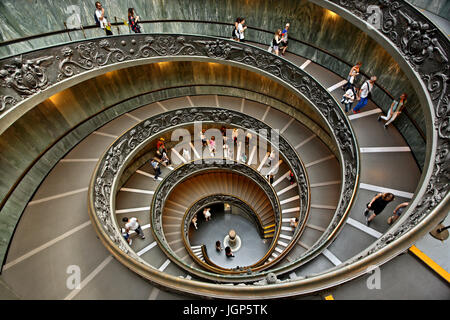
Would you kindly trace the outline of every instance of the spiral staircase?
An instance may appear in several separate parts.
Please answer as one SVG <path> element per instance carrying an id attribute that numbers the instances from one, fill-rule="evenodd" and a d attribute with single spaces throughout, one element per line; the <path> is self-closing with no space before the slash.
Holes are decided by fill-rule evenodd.
<path id="1" fill-rule="evenodd" d="M 366 269 L 356 266 L 353 273 L 341 275 L 338 270 L 349 269 L 367 256 L 377 256 L 381 270 L 407 282 L 418 274 L 433 287 L 439 297 L 448 297 L 447 284 L 409 255 L 377 254 L 377 243 L 393 231 L 386 223 L 384 213 L 367 226 L 361 209 L 378 192 L 392 191 L 397 198 L 385 210 L 390 212 L 400 203 L 413 200 L 422 184 L 421 171 L 409 146 L 395 126 L 386 130 L 377 119 L 382 111 L 371 100 L 361 114 L 348 116 L 348 122 L 357 143 L 354 171 L 348 170 L 349 157 L 340 148 L 343 140 L 329 125 L 333 118 L 313 116 L 307 109 L 300 114 L 264 102 L 255 95 L 247 94 L 242 97 L 236 88 L 202 93 L 197 87 L 194 91 L 169 98 L 163 94 L 155 102 L 137 104 L 122 112 L 111 112 L 104 122 L 74 144 L 70 151 L 62 155 L 42 180 L 25 208 L 12 238 L 1 275 L 5 288 L 19 299 L 179 299 L 205 297 L 241 299 L 294 297 L 319 299 L 329 293 L 346 298 L 375 298 L 360 288 Z M 153 158 L 156 142 L 162 134 L 167 140 L 177 127 L 193 131 L 192 121 L 178 122 L 160 132 L 156 131 L 134 144 L 127 140 L 128 148 L 135 150 L 133 155 L 123 154 L 124 162 L 117 164 L 113 185 L 99 187 L 98 178 L 104 176 L 108 165 L 115 166 L 115 153 L 127 138 L 173 113 L 177 115 L 203 113 L 202 109 L 242 118 L 270 129 L 278 129 L 280 137 L 286 143 L 276 146 L 269 142 L 269 150 L 280 148 L 280 159 L 275 166 L 273 183 L 269 184 L 262 169 L 267 165 L 267 153 L 257 154 L 247 141 L 236 145 L 231 161 L 234 166 L 218 166 L 213 162 L 200 171 L 186 169 L 204 150 L 195 148 L 198 142 L 197 135 L 181 146 L 189 150 L 191 159 L 185 159 L 176 147 L 168 143 L 173 164 L 161 167 L 163 173 L 156 181 L 149 160 Z M 188 211 L 202 198 L 224 195 L 238 198 L 255 212 L 255 227 L 261 231 L 261 238 L 270 241 L 270 248 L 257 264 L 239 269 L 222 268 L 209 263 L 201 246 L 189 244 L 188 233 L 193 232 Z M 345 79 L 320 65 L 293 53 L 287 53 L 282 61 L 290 62 L 319 84 L 336 102 L 344 94 L 339 84 Z M 122 225 L 122 217 L 138 217 L 146 238 L 141 240 L 132 233 L 133 242 L 130 246 L 117 232 Z M 82 276 L 80 287 L 73 290 L 67 286 L 70 266 L 78 267 Z M 209 127 L 239 127 L 239 125 L 220 120 L 207 122 Z M 109 202 L 99 205 L 98 192 L 107 190 Z M 264 52 L 265 48 L 256 42 L 238 45 L 250 48 Z M 290 227 L 290 219 L 296 217 L 300 219 L 298 228 Z M 111 208 L 111 220 L 102 218 L 106 208 Z M 297 180 L 292 185 L 287 177 L 292 170 Z M 219 40 L 206 38 L 195 41 L 214 42 Z M 241 153 L 247 154 L 246 162 L 238 158 Z M 334 274 L 337 278 L 330 282 L 323 281 Z M 355 172 L 354 181 L 350 177 L 349 172 Z M 207 63 L 200 60 L 194 67 Z M 155 63 L 174 63 L 169 57 L 166 62 Z"/>

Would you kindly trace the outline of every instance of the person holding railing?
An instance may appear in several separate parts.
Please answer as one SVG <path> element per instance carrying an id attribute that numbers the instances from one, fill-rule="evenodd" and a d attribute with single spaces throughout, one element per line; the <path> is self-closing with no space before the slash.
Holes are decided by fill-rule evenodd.
<path id="1" fill-rule="evenodd" d="M 111 26 L 110 22 L 107 21 L 105 14 L 105 9 L 103 8 L 101 3 L 97 1 L 95 4 L 96 8 L 94 15 L 94 18 L 96 23 L 98 27 L 105 30 L 107 36 L 108 35 L 113 35 L 112 31 L 111 30 Z"/>
<path id="2" fill-rule="evenodd" d="M 131 29 L 132 30 L 136 33 L 141 33 L 141 28 L 139 24 L 138 23 L 140 17 L 135 15 L 134 8 L 129 8 L 128 11 L 128 22 Z"/>
<path id="3" fill-rule="evenodd" d="M 385 130 L 389 124 L 393 122 L 402 111 L 405 106 L 407 101 L 407 97 L 406 93 L 402 93 L 398 101 L 394 100 L 391 105 L 386 116 L 379 116 L 378 119 L 379 122 L 382 119 L 386 121 L 387 121 L 384 125 Z"/>

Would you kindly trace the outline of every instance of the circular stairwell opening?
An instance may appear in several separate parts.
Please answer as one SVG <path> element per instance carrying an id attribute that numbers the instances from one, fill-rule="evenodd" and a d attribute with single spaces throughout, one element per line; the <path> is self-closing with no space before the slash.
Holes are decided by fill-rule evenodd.
<path id="1" fill-rule="evenodd" d="M 191 222 L 188 235 L 190 244 L 195 254 L 201 254 L 200 246 L 204 245 L 209 259 L 216 265 L 224 268 L 235 269 L 251 265 L 257 262 L 266 254 L 270 247 L 271 239 L 265 239 L 264 235 L 252 219 L 248 216 L 249 212 L 238 206 L 224 202 L 204 206 L 196 212 L 197 222 L 196 220 L 197 228 Z M 225 250 L 225 246 L 231 246 L 234 257 L 226 257 Z M 230 230 L 234 230 L 236 237 L 236 244 L 230 243 Z M 204 209 L 209 209 L 211 216 L 207 221 L 204 214 Z M 221 250 L 216 249 L 216 241 L 220 241 Z"/>

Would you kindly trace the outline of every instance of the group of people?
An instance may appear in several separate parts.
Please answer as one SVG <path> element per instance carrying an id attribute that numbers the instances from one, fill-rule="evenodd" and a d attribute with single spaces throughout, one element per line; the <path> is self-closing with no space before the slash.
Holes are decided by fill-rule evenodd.
<path id="1" fill-rule="evenodd" d="M 237 41 L 244 42 L 244 33 L 247 28 L 247 27 L 245 24 L 245 18 L 243 17 L 238 17 L 235 22 L 235 24 L 234 28 L 232 32 L 232 39 Z"/>
<path id="2" fill-rule="evenodd" d="M 225 254 L 227 258 L 235 257 L 233 253 L 232 252 L 231 248 L 228 246 L 226 247 L 225 248 Z M 221 247 L 221 243 L 218 239 L 218 241 L 216 241 L 216 250 L 219 252 L 223 250 L 222 245 Z"/>
<path id="3" fill-rule="evenodd" d="M 280 48 L 281 50 L 281 55 L 285 56 L 285 52 L 288 46 L 288 30 L 290 26 L 290 23 L 287 23 L 284 28 L 285 29 L 278 29 L 275 33 L 270 45 L 268 49 L 269 52 L 272 52 L 278 56 L 280 53 Z"/>
<path id="4" fill-rule="evenodd" d="M 155 180 L 159 179 L 158 178 L 161 174 L 161 169 L 160 165 L 162 165 L 166 167 L 170 165 L 171 161 L 167 154 L 167 150 L 164 143 L 165 139 L 161 137 L 158 141 L 156 145 L 156 150 L 155 155 L 156 156 L 151 159 L 150 163 L 155 172 L 154 179 Z"/>
<path id="5" fill-rule="evenodd" d="M 124 238 L 128 243 L 130 245 L 132 244 L 132 240 L 130 234 L 132 232 L 134 232 L 142 238 L 140 239 L 145 239 L 145 237 L 142 229 L 139 223 L 139 220 L 135 217 L 130 218 L 126 217 L 125 217 L 121 220 L 126 224 L 121 229 L 121 233 Z"/>
<path id="6" fill-rule="evenodd" d="M 395 196 L 391 193 L 380 193 L 373 197 L 369 203 L 366 204 L 366 208 L 363 213 L 366 219 L 367 227 L 373 221 L 375 217 L 381 213 L 387 205 L 395 199 Z M 393 211 L 393 214 L 387 219 L 387 223 L 390 225 L 396 221 L 400 216 L 406 207 L 408 206 L 409 202 L 403 202 L 397 206 Z"/>
<path id="7" fill-rule="evenodd" d="M 232 138 L 233 139 L 229 140 L 226 134 L 227 128 L 223 126 L 220 130 L 222 134 L 223 144 L 222 143 L 223 153 L 224 158 L 233 158 L 234 143 L 237 143 L 238 138 L 239 134 L 239 130 L 236 128 L 233 129 L 232 134 Z M 208 147 L 209 153 L 213 158 L 216 154 L 216 137 L 211 135 L 211 139 L 207 139 L 206 134 L 206 129 L 203 129 L 200 133 L 200 137 L 203 147 Z M 245 153 L 245 148 L 243 151 L 238 157 L 239 161 L 243 162 L 247 162 L 247 156 Z M 245 137 L 245 142 L 249 143 L 253 136 L 249 131 Z M 183 154 L 185 152 L 183 148 Z"/>
<path id="8" fill-rule="evenodd" d="M 205 208 L 203 210 L 203 214 L 206 222 L 211 220 L 211 208 Z M 198 219 L 197 214 L 192 218 L 191 222 L 196 230 L 198 229 Z"/>
<path id="9" fill-rule="evenodd" d="M 362 108 L 366 106 L 371 96 L 372 90 L 377 78 L 376 76 L 371 76 L 370 79 L 365 81 L 359 89 L 355 85 L 356 78 L 359 74 L 362 62 L 357 62 L 355 66 L 352 67 L 348 75 L 346 84 L 342 87 L 345 92 L 341 100 L 344 105 L 345 112 L 349 112 L 351 108 L 353 113 L 355 114 L 360 112 Z M 377 121 L 385 120 L 384 128 L 386 129 L 390 123 L 391 123 L 399 116 L 406 105 L 407 97 L 406 93 L 402 93 L 397 100 L 393 100 L 386 116 L 380 116 Z M 355 100 L 359 103 L 352 109 L 353 104 Z"/>
<path id="10" fill-rule="evenodd" d="M 98 0 L 95 4 L 96 9 L 94 13 L 94 19 L 98 27 L 105 31 L 106 35 L 113 35 L 111 27 L 111 23 L 107 20 L 107 16 L 105 14 L 105 10 L 102 5 Z M 134 8 L 128 8 L 128 24 L 131 30 L 136 33 L 141 33 L 141 27 L 139 23 L 140 18 L 135 12 Z"/>

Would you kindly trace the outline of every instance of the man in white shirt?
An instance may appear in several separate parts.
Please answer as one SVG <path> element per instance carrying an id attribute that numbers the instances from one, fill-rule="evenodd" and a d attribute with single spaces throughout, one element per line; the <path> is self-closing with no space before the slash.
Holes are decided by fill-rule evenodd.
<path id="1" fill-rule="evenodd" d="M 373 76 L 361 86 L 360 93 L 360 100 L 353 110 L 353 113 L 357 113 L 361 111 L 359 110 L 364 107 L 368 102 L 368 98 L 369 94 L 372 90 L 374 84 L 377 79 L 377 76 Z"/>
<path id="2" fill-rule="evenodd" d="M 105 11 L 100 2 L 97 1 L 95 4 L 96 8 L 95 15 L 99 23 L 99 26 L 100 28 L 105 30 L 107 36 L 108 35 L 113 35 L 112 31 L 111 30 L 111 25 L 107 20 L 105 15 Z"/>
<path id="3" fill-rule="evenodd" d="M 125 217 L 121 220 L 124 222 L 125 222 L 125 229 L 127 233 L 131 230 L 131 231 L 135 231 L 142 239 L 145 239 L 145 237 L 140 225 L 139 224 L 138 219 L 134 217 L 130 218 Z"/>

